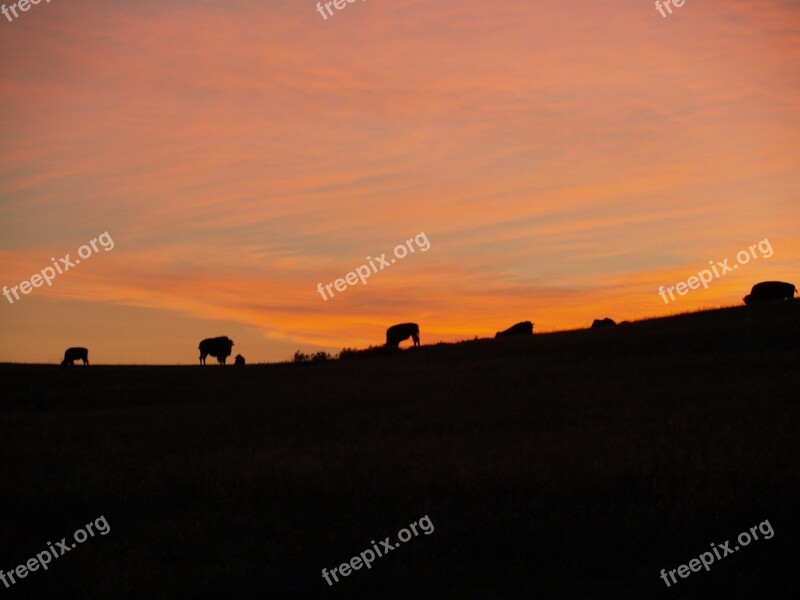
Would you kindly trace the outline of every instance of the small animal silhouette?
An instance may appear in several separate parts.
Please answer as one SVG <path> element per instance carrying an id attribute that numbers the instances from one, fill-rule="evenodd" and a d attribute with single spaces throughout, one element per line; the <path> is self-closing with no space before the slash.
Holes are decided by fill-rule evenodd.
<path id="1" fill-rule="evenodd" d="M 245 365 L 246 363 L 245 359 L 241 354 L 237 354 L 235 358 L 235 365 Z"/>
<path id="2" fill-rule="evenodd" d="M 401 342 L 411 337 L 413 340 L 415 347 L 420 345 L 419 334 L 419 326 L 415 323 L 405 323 L 392 326 L 386 330 L 386 346 L 398 348 Z"/>
<path id="3" fill-rule="evenodd" d="M 64 358 L 61 364 L 61 367 L 74 366 L 74 360 L 82 360 L 83 364 L 87 366 L 89 365 L 88 356 L 88 349 L 81 347 L 72 347 L 65 350 Z"/>
<path id="4" fill-rule="evenodd" d="M 770 281 L 766 282 L 761 282 L 753 286 L 751 293 L 745 296 L 743 300 L 747 305 L 756 302 L 783 300 L 783 299 L 792 300 L 797 290 L 794 284 L 776 281 Z"/>
<path id="5" fill-rule="evenodd" d="M 225 336 L 214 338 L 208 338 L 201 341 L 199 345 L 200 357 L 200 365 L 206 365 L 205 358 L 209 355 L 217 358 L 219 364 L 224 365 L 227 357 L 230 356 L 234 342 Z"/>
<path id="6" fill-rule="evenodd" d="M 602 320 L 596 319 L 592 322 L 591 328 L 605 327 L 611 326 L 615 326 L 618 324 L 614 320 L 606 317 Z"/>
<path id="7" fill-rule="evenodd" d="M 528 321 L 524 321 L 516 324 L 503 331 L 496 333 L 495 338 L 518 335 L 524 335 L 533 334 L 533 330 L 534 324 Z"/>

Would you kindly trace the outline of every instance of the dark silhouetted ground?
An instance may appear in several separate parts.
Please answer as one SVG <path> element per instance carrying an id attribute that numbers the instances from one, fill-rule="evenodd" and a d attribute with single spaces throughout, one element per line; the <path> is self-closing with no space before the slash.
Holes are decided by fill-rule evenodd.
<path id="1" fill-rule="evenodd" d="M 225 597 L 258 598 L 795 598 L 799 555 L 800 300 L 772 306 L 741 307 L 592 330 L 428 346 L 389 356 L 369 356 L 319 364 L 185 367 L 77 367 L 0 365 L 3 388 L 0 404 L 0 568 L 7 571 L 103 514 L 112 529 L 107 536 L 93 538 L 7 590 L 0 584 L 2 597 L 163 598 Z M 320 575 L 426 514 L 436 531 L 415 538 L 330 588 Z M 659 576 L 765 520 L 774 527 L 774 538 L 757 541 L 667 589 Z"/>

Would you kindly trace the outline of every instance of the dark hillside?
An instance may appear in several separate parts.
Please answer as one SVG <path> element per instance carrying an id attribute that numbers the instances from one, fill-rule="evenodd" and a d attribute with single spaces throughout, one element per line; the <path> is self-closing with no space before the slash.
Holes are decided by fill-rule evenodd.
<path id="1" fill-rule="evenodd" d="M 0 407 L 0 514 L 0 567 L 7 572 L 101 514 L 112 528 L 5 590 L 9 597 L 159 598 L 194 597 L 291 597 L 788 598 L 796 588 L 799 483 L 800 300 L 769 306 L 738 307 L 638 322 L 611 328 L 427 346 L 384 357 L 366 356 L 313 365 L 59 368 L 39 365 L 0 365 L 4 392 Z M 331 570 L 427 514 L 435 527 L 329 587 L 320 570 Z M 767 520 L 775 532 L 667 588 L 660 576 L 718 545 Z"/>

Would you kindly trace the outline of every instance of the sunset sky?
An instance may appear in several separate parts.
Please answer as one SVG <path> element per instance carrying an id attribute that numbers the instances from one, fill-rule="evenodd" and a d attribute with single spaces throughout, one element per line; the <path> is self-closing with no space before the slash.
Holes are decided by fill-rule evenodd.
<path id="1" fill-rule="evenodd" d="M 691 0 L 663 19 L 650 0 L 509 0 L 501 3 L 369 0 L 350 4 L 324 21 L 311 0 L 138 0 L 134 2 L 54 0 L 35 5 L 11 22 L 0 15 L 0 286 L 12 287 L 107 231 L 115 243 L 11 304 L 0 295 L 0 362 L 59 362 L 67 346 L 87 346 L 93 363 L 194 364 L 200 339 L 227 334 L 250 363 L 290 359 L 293 353 L 382 344 L 389 324 L 418 321 L 423 344 L 490 336 L 518 321 L 532 320 L 538 333 L 588 326 L 594 318 L 635 319 L 739 303 L 755 282 L 776 279 L 800 284 L 800 2 Z M 774 252 L 665 305 L 657 290 L 674 284 L 767 238 Z M 325 302 L 315 290 L 424 231 L 431 244 Z"/>

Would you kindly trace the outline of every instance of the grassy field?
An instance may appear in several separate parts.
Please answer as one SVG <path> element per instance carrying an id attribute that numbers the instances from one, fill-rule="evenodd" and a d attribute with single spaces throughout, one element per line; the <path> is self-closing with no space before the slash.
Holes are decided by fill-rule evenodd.
<path id="1" fill-rule="evenodd" d="M 640 322 L 611 328 L 427 346 L 384 357 L 359 357 L 315 365 L 61 368 L 41 365 L 0 365 L 3 389 L 0 405 L 0 567 L 6 572 L 103 514 L 111 528 L 5 590 L 5 597 L 158 598 L 314 598 L 337 597 L 404 598 L 791 598 L 798 588 L 794 572 L 799 560 L 800 300 L 776 305 L 733 308 Z M 435 527 L 330 587 L 320 575 L 342 563 L 427 514 Z M 710 549 L 768 519 L 775 532 L 667 588 L 660 576 Z"/>

